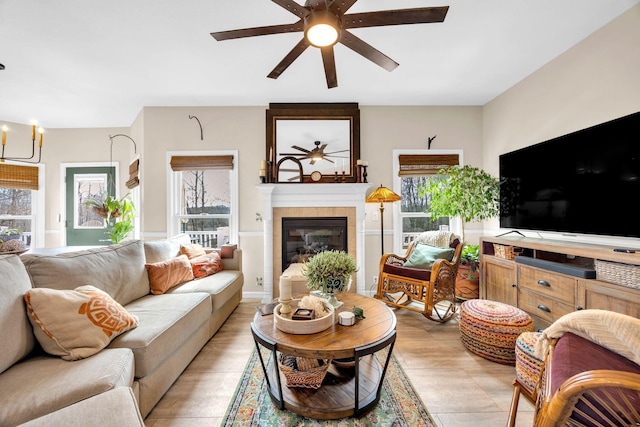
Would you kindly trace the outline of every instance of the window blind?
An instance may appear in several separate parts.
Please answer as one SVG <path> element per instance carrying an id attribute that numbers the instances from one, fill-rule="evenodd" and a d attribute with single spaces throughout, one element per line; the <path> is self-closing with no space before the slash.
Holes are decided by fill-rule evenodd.
<path id="1" fill-rule="evenodd" d="M 140 185 L 139 176 L 139 167 L 140 159 L 135 159 L 129 166 L 129 178 L 126 183 L 127 189 L 132 189 Z"/>
<path id="2" fill-rule="evenodd" d="M 30 166 L 16 165 L 0 163 L 0 187 L 6 188 L 28 190 L 38 190 L 39 186 L 38 175 L 39 171 L 39 167 Z"/>
<path id="3" fill-rule="evenodd" d="M 224 169 L 233 169 L 233 155 L 221 155 L 219 156 L 172 156 L 170 163 L 170 165 L 173 171 L 203 170 Z"/>
<path id="4" fill-rule="evenodd" d="M 399 155 L 399 171 L 398 175 L 402 177 L 432 175 L 436 175 L 440 169 L 459 164 L 459 156 L 456 154 L 418 154 L 414 155 L 408 154 L 406 155 Z"/>

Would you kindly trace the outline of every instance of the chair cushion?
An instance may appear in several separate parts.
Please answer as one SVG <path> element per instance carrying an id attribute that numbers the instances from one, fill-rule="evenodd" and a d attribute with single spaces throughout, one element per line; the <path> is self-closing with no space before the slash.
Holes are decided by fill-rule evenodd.
<path id="1" fill-rule="evenodd" d="M 431 269 L 436 259 L 444 259 L 448 261 L 452 260 L 454 252 L 454 248 L 444 248 L 430 245 L 423 243 L 417 242 L 414 246 L 407 260 L 403 265 L 405 267 L 427 269 Z"/>
<path id="2" fill-rule="evenodd" d="M 427 281 L 430 280 L 431 270 L 429 269 L 422 269 L 399 266 L 391 264 L 385 264 L 383 267 L 383 272 L 400 276 L 412 278 L 414 279 Z"/>

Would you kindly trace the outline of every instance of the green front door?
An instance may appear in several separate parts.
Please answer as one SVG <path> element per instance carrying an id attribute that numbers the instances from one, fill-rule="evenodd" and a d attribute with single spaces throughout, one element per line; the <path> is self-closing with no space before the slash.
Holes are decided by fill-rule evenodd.
<path id="1" fill-rule="evenodd" d="M 84 203 L 89 199 L 100 199 L 107 194 L 115 196 L 115 185 L 114 181 L 115 167 L 71 167 L 66 169 L 66 238 L 67 246 L 88 246 L 107 245 L 111 243 L 105 231 L 105 224 L 104 219 L 97 215 L 93 209 Z"/>

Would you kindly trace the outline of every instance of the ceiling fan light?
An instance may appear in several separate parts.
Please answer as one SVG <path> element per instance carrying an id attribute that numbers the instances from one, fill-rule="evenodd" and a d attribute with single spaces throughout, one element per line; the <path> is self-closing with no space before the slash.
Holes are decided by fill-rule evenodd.
<path id="1" fill-rule="evenodd" d="M 332 45 L 336 43 L 338 37 L 338 33 L 335 28 L 328 24 L 318 24 L 309 28 L 307 32 L 307 38 L 309 42 L 313 45 L 317 47 L 324 47 Z"/>
<path id="2" fill-rule="evenodd" d="M 305 20 L 305 37 L 309 43 L 316 47 L 324 47 L 334 45 L 338 41 L 340 33 L 340 21 L 338 17 L 326 11 L 319 11 L 310 13 Z"/>

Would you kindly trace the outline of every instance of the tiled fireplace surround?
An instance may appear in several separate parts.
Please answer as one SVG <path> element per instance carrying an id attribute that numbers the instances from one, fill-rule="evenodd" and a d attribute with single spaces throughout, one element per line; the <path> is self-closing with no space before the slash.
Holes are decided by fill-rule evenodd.
<path id="1" fill-rule="evenodd" d="M 279 283 L 279 278 L 282 273 L 282 217 L 346 217 L 348 233 L 348 252 L 354 256 L 358 270 L 356 274 L 356 293 L 365 294 L 365 274 L 364 270 L 365 256 L 364 234 L 365 206 L 366 192 L 370 184 L 342 183 L 324 183 L 304 184 L 296 183 L 294 184 L 260 184 L 256 186 L 262 194 L 263 202 L 264 245 L 264 289 L 263 302 L 270 302 L 274 297 L 274 289 Z"/>

